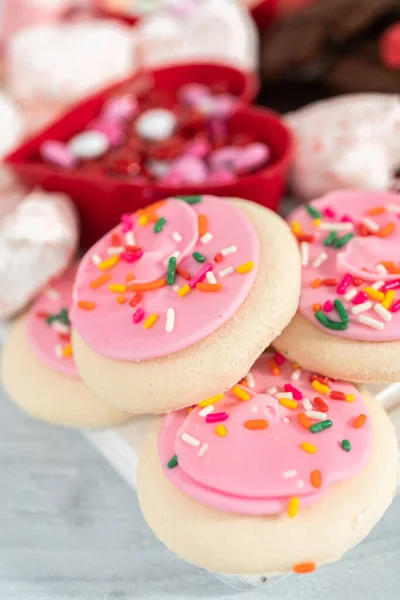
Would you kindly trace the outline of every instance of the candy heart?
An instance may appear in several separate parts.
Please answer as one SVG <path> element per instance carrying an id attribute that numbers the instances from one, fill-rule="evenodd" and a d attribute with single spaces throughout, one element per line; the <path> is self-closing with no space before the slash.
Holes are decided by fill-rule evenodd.
<path id="1" fill-rule="evenodd" d="M 400 69 L 400 22 L 397 22 L 386 30 L 382 36 L 379 46 L 380 55 L 383 62 L 389 69 Z"/>
<path id="2" fill-rule="evenodd" d="M 206 182 L 208 173 L 206 165 L 201 159 L 194 156 L 187 155 L 182 157 L 173 163 L 171 170 L 171 176 L 177 174 L 181 177 L 181 181 L 184 183 L 200 185 Z"/>
<path id="3" fill-rule="evenodd" d="M 127 94 L 122 96 L 109 99 L 103 107 L 101 115 L 105 120 L 121 122 L 132 117 L 136 113 L 138 106 L 137 99 L 132 94 Z"/>
<path id="4" fill-rule="evenodd" d="M 260 142 L 256 142 L 239 149 L 236 158 L 235 165 L 237 173 L 242 173 L 259 169 L 266 164 L 270 156 L 269 148 L 264 144 Z"/>

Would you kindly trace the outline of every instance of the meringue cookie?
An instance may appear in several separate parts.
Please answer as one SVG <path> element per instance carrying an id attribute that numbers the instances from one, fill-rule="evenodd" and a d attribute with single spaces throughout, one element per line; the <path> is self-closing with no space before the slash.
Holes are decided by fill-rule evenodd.
<path id="1" fill-rule="evenodd" d="M 400 100 L 395 94 L 360 94 L 343 96 L 315 103 L 296 112 L 287 115 L 286 120 L 297 136 L 297 148 L 295 156 L 292 179 L 294 193 L 304 199 L 311 199 L 337 189 L 353 188 L 377 190 L 389 189 L 393 185 L 395 171 L 400 165 Z"/>

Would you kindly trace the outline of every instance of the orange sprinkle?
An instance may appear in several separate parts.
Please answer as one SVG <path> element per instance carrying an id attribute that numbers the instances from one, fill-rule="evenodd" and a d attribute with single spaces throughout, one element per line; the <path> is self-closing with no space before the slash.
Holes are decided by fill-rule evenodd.
<path id="1" fill-rule="evenodd" d="M 297 419 L 299 423 L 300 423 L 302 427 L 308 430 L 311 426 L 312 425 L 312 421 L 307 417 L 305 413 L 301 412 L 297 414 Z"/>
<path id="2" fill-rule="evenodd" d="M 138 291 L 135 294 L 132 298 L 129 303 L 130 306 L 133 307 L 137 306 L 141 301 L 143 298 L 143 293 Z"/>
<path id="3" fill-rule="evenodd" d="M 223 288 L 222 284 L 219 283 L 215 284 L 210 284 L 200 282 L 196 284 L 196 289 L 203 292 L 217 292 L 222 290 Z"/>
<path id="4" fill-rule="evenodd" d="M 111 243 L 113 247 L 117 247 L 121 246 L 121 242 L 120 237 L 118 233 L 113 233 L 111 237 Z"/>
<path id="5" fill-rule="evenodd" d="M 128 286 L 129 291 L 140 291 L 142 292 L 155 290 L 164 287 L 166 284 L 166 280 L 162 278 L 148 283 L 133 283 Z"/>
<path id="6" fill-rule="evenodd" d="M 360 414 L 355 420 L 353 424 L 354 428 L 358 429 L 362 427 L 365 423 L 367 419 L 367 416 L 364 414 Z"/>
<path id="7" fill-rule="evenodd" d="M 315 488 L 320 488 L 322 484 L 322 478 L 321 473 L 319 470 L 315 470 L 311 472 L 310 479 L 311 485 Z"/>
<path id="8" fill-rule="evenodd" d="M 178 266 L 177 265 L 176 272 L 177 274 L 187 280 L 189 280 L 191 279 L 191 275 L 180 267 Z"/>
<path id="9" fill-rule="evenodd" d="M 280 369 L 275 359 L 270 359 L 268 362 L 268 364 L 271 374 L 275 376 L 280 376 Z"/>
<path id="10" fill-rule="evenodd" d="M 95 307 L 95 303 L 90 301 L 79 301 L 77 305 L 80 308 L 84 310 L 93 310 Z"/>
<path id="11" fill-rule="evenodd" d="M 392 261 L 381 261 L 381 263 L 386 269 L 390 274 L 399 274 L 400 272 L 400 268 Z"/>
<path id="12" fill-rule="evenodd" d="M 301 563 L 294 565 L 293 570 L 295 573 L 300 574 L 310 573 L 316 570 L 316 565 L 313 561 L 308 563 Z"/>
<path id="13" fill-rule="evenodd" d="M 314 303 L 312 306 L 313 313 L 314 312 L 316 312 L 321 310 L 321 304 L 317 303 Z"/>
<path id="14" fill-rule="evenodd" d="M 269 427 L 269 423 L 267 420 L 263 419 L 256 419 L 252 420 L 249 420 L 244 423 L 245 428 L 249 429 L 250 430 L 261 430 L 265 429 Z"/>
<path id="15" fill-rule="evenodd" d="M 72 356 L 72 345 L 70 344 L 68 344 L 64 347 L 63 352 L 63 357 L 66 358 Z"/>
<path id="16" fill-rule="evenodd" d="M 223 258 L 223 257 L 221 253 L 217 253 L 214 257 L 214 260 L 217 264 L 218 263 L 222 262 Z"/>
<path id="17" fill-rule="evenodd" d="M 133 274 L 132 273 L 128 273 L 126 276 L 126 283 L 128 283 L 134 280 L 135 278 Z"/>
<path id="18" fill-rule="evenodd" d="M 111 276 L 109 273 L 105 273 L 99 277 L 91 282 L 90 284 L 90 288 L 93 289 L 97 289 L 108 282 L 111 278 Z"/>
<path id="19" fill-rule="evenodd" d="M 121 295 L 117 297 L 116 300 L 118 304 L 124 304 L 126 301 L 126 297 L 122 295 Z"/>
<path id="20" fill-rule="evenodd" d="M 201 213 L 198 217 L 198 224 L 199 236 L 201 237 L 207 233 L 207 219 L 206 215 L 202 214 Z"/>
<path id="21" fill-rule="evenodd" d="M 389 236 L 394 232 L 395 228 L 395 224 L 392 222 L 391 222 L 386 225 L 379 231 L 378 231 L 376 235 L 382 238 L 385 238 Z"/>
<path id="22" fill-rule="evenodd" d="M 373 215 L 378 215 L 382 214 L 386 212 L 386 208 L 382 206 L 375 206 L 377 207 L 372 207 L 372 208 L 368 210 L 368 214 L 372 216 Z"/>
<path id="23" fill-rule="evenodd" d="M 319 288 L 322 282 L 323 281 L 319 278 L 316 279 L 312 281 L 311 286 L 313 289 Z"/>

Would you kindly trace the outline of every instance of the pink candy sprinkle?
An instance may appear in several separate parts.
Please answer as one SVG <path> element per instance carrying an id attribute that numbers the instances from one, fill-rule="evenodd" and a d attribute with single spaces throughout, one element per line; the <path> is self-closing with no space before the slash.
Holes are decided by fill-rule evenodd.
<path id="1" fill-rule="evenodd" d="M 291 392 L 295 400 L 301 400 L 303 399 L 303 395 L 302 392 L 290 384 L 285 384 L 284 386 L 284 390 L 287 392 Z"/>
<path id="2" fill-rule="evenodd" d="M 134 223 L 131 215 L 129 214 L 124 214 L 121 216 L 122 232 L 122 233 L 126 233 L 132 229 Z"/>
<path id="3" fill-rule="evenodd" d="M 365 292 L 361 291 L 352 299 L 352 303 L 355 305 L 361 304 L 367 301 L 368 300 L 368 296 Z"/>
<path id="4" fill-rule="evenodd" d="M 206 263 L 206 264 L 202 266 L 198 272 L 189 282 L 189 287 L 191 288 L 195 288 L 196 284 L 202 281 L 205 277 L 207 273 L 208 272 L 212 270 L 213 266 L 211 263 Z"/>
<path id="5" fill-rule="evenodd" d="M 143 319 L 145 312 L 142 308 L 138 308 L 135 312 L 132 317 L 134 323 L 136 324 L 140 322 Z"/>
<path id="6" fill-rule="evenodd" d="M 274 358 L 277 364 L 280 365 L 284 364 L 286 360 L 284 356 L 277 352 L 275 352 Z"/>
<path id="7" fill-rule="evenodd" d="M 134 252 L 124 252 L 120 254 L 120 258 L 125 261 L 129 263 L 131 263 L 135 262 L 140 259 L 143 255 L 143 250 L 138 250 Z"/>
<path id="8" fill-rule="evenodd" d="M 392 280 L 394 281 L 389 281 L 383 285 L 380 289 L 380 291 L 385 292 L 389 290 L 392 290 L 400 288 L 400 280 Z"/>
<path id="9" fill-rule="evenodd" d="M 390 309 L 391 312 L 394 313 L 398 312 L 400 309 L 400 299 L 393 304 L 392 305 Z"/>
<path id="10" fill-rule="evenodd" d="M 334 218 L 336 217 L 336 213 L 330 207 L 326 207 L 323 212 L 326 217 L 330 218 Z"/>
<path id="11" fill-rule="evenodd" d="M 349 222 L 354 223 L 353 219 L 348 215 L 344 215 L 340 220 L 342 222 Z"/>
<path id="12" fill-rule="evenodd" d="M 338 285 L 336 289 L 337 294 L 342 295 L 343 295 L 350 284 L 352 280 L 352 275 L 348 273 L 347 273 L 343 278 Z"/>
<path id="13" fill-rule="evenodd" d="M 209 423 L 213 423 L 220 422 L 224 421 L 228 419 L 228 414 L 224 412 L 219 412 L 221 413 L 212 413 L 207 415 L 206 418 L 206 422 Z"/>
<path id="14" fill-rule="evenodd" d="M 333 308 L 333 302 L 330 300 L 328 300 L 324 303 L 323 308 L 324 312 L 330 312 Z"/>

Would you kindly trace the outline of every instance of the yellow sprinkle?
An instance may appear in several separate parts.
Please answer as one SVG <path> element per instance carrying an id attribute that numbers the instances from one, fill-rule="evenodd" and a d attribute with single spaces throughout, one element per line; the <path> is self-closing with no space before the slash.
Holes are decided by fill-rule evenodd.
<path id="1" fill-rule="evenodd" d="M 223 437 L 227 436 L 228 433 L 227 430 L 223 424 L 218 424 L 215 430 L 215 431 L 218 436 Z"/>
<path id="2" fill-rule="evenodd" d="M 385 295 L 385 297 L 383 301 L 382 300 L 382 305 L 385 309 L 389 310 L 393 302 L 395 295 L 395 291 L 393 290 L 388 290 Z"/>
<path id="3" fill-rule="evenodd" d="M 308 442 L 304 442 L 300 444 L 300 448 L 306 452 L 310 454 L 313 454 L 317 452 L 317 447 L 314 445 Z"/>
<path id="4" fill-rule="evenodd" d="M 293 221 L 291 225 L 292 231 L 295 235 L 298 234 L 302 233 L 302 229 L 301 225 L 299 221 Z"/>
<path id="5" fill-rule="evenodd" d="M 143 215 L 139 218 L 138 222 L 141 227 L 143 227 L 147 225 L 149 221 L 149 219 L 147 215 Z"/>
<path id="6" fill-rule="evenodd" d="M 314 380 L 312 383 L 312 387 L 318 392 L 324 394 L 328 394 L 330 390 L 329 391 L 329 387 L 325 385 L 320 383 L 318 380 Z"/>
<path id="7" fill-rule="evenodd" d="M 101 270 L 106 270 L 110 269 L 116 265 L 119 261 L 120 259 L 118 255 L 115 255 L 101 262 L 97 267 Z"/>
<path id="8" fill-rule="evenodd" d="M 109 286 L 109 290 L 112 292 L 122 293 L 126 292 L 127 287 L 123 284 L 110 284 Z"/>
<path id="9" fill-rule="evenodd" d="M 369 297 L 379 302 L 383 301 L 385 297 L 384 293 L 371 287 L 365 287 L 363 290 L 368 296 Z"/>
<path id="10" fill-rule="evenodd" d="M 292 366 L 294 370 L 295 369 L 296 370 L 301 368 L 301 367 L 298 363 L 294 362 L 292 362 Z"/>
<path id="11" fill-rule="evenodd" d="M 314 227 L 320 227 L 321 223 L 321 219 L 319 218 L 317 218 L 313 220 L 313 223 Z"/>
<path id="12" fill-rule="evenodd" d="M 72 356 L 72 348 L 71 344 L 68 344 L 64 347 L 63 352 L 63 357 L 68 357 Z"/>
<path id="13" fill-rule="evenodd" d="M 279 398 L 279 403 L 283 406 L 287 408 L 292 410 L 296 409 L 298 405 L 297 401 L 287 398 L 281 398 L 280 400 Z"/>
<path id="14" fill-rule="evenodd" d="M 213 405 L 217 402 L 221 400 L 224 396 L 224 394 L 223 393 L 202 401 L 197 405 L 201 408 L 203 408 L 207 406 Z"/>
<path id="15" fill-rule="evenodd" d="M 292 497 L 289 502 L 287 514 L 292 518 L 296 516 L 298 512 L 300 504 L 300 501 L 298 497 Z"/>
<path id="16" fill-rule="evenodd" d="M 232 387 L 231 391 L 236 397 L 243 401 L 247 401 L 251 398 L 250 394 L 243 389 L 237 385 L 233 387 Z"/>
<path id="17" fill-rule="evenodd" d="M 347 394 L 346 397 L 346 401 L 352 403 L 350 402 L 354 402 L 355 398 L 354 394 Z"/>
<path id="18" fill-rule="evenodd" d="M 188 284 L 184 284 L 177 292 L 178 296 L 183 297 L 190 293 L 191 289 L 189 285 Z"/>
<path id="19" fill-rule="evenodd" d="M 144 327 L 145 329 L 149 329 L 154 325 L 158 318 L 158 314 L 152 314 L 146 319 L 144 323 Z"/>
<path id="20" fill-rule="evenodd" d="M 116 302 L 119 304 L 124 304 L 126 301 L 126 297 L 122 295 L 121 295 L 116 298 Z"/>
<path id="21" fill-rule="evenodd" d="M 245 274 L 252 270 L 254 268 L 254 264 L 253 260 L 248 262 L 241 265 L 236 268 L 236 271 L 241 274 Z"/>

